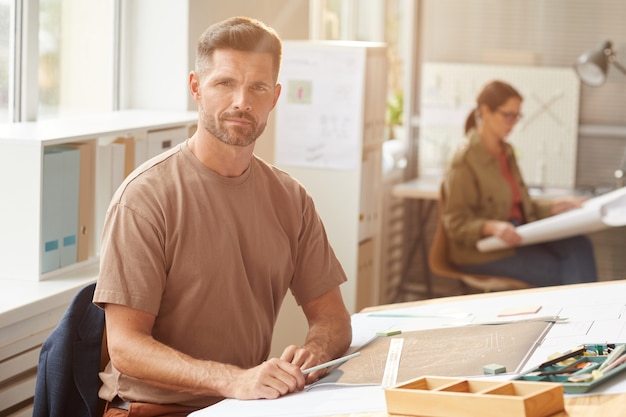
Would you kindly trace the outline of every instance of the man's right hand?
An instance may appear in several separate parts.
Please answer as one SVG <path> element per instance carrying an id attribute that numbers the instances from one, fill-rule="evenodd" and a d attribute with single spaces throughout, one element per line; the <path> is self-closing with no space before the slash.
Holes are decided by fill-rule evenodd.
<path id="1" fill-rule="evenodd" d="M 228 385 L 229 387 L 224 394 L 228 397 L 240 399 L 273 399 L 293 392 L 300 391 L 304 388 L 305 382 L 305 378 L 299 367 L 284 360 L 273 358 L 255 367 L 245 370 L 239 369 L 233 370 L 231 381 Z"/>

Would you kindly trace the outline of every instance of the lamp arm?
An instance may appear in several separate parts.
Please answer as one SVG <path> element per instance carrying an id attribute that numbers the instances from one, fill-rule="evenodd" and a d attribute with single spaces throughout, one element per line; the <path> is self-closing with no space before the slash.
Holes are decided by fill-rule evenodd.
<path id="1" fill-rule="evenodd" d="M 626 66 L 624 66 L 618 62 L 618 61 L 614 59 L 612 62 L 622 73 L 626 74 Z"/>

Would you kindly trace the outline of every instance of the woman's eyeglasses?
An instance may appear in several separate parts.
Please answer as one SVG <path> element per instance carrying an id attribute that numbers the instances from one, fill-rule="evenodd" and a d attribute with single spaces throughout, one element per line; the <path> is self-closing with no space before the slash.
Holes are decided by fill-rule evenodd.
<path id="1" fill-rule="evenodd" d="M 506 112 L 501 110 L 497 110 L 497 112 L 503 116 L 504 120 L 508 123 L 513 123 L 519 121 L 519 119 L 521 119 L 523 115 L 520 113 L 510 112 Z"/>

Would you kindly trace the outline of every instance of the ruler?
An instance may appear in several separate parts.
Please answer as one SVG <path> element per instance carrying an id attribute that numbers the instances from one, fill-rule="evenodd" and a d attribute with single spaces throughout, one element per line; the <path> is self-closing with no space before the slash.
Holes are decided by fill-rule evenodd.
<path id="1" fill-rule="evenodd" d="M 397 379 L 398 370 L 400 361 L 404 339 L 402 338 L 395 338 L 391 339 L 387 358 L 382 381 L 382 388 L 388 388 L 396 385 Z"/>

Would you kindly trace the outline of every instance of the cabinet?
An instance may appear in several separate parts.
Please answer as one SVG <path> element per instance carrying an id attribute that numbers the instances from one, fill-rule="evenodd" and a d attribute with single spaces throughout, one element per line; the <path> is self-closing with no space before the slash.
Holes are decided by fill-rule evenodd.
<path id="1" fill-rule="evenodd" d="M 59 321 L 75 293 L 85 285 L 96 280 L 98 273 L 98 252 L 101 223 L 113 192 L 127 173 L 153 153 L 163 151 L 190 136 L 195 130 L 197 112 L 136 111 L 132 110 L 73 120 L 56 120 L 0 125 L 0 260 L 0 415 L 23 416 L 32 415 L 32 398 L 34 394 L 38 358 L 41 344 Z M 42 251 L 44 224 L 47 220 L 44 213 L 46 154 L 61 146 L 73 150 L 73 156 L 80 152 L 78 167 L 73 161 L 73 175 L 70 179 L 79 190 L 79 212 L 73 216 L 86 228 L 78 231 L 87 239 L 77 247 L 76 261 L 47 272 L 42 271 Z M 61 201 L 61 212 L 68 210 L 65 202 Z"/>
<path id="2" fill-rule="evenodd" d="M 382 147 L 384 135 L 387 83 L 387 53 L 384 44 L 369 42 L 288 41 L 283 43 L 283 61 L 280 81 L 283 89 L 276 110 L 276 164 L 299 180 L 308 190 L 325 225 L 330 242 L 348 277 L 348 282 L 342 285 L 342 293 L 349 310 L 355 312 L 366 306 L 380 304 L 380 283 L 382 187 Z"/>

